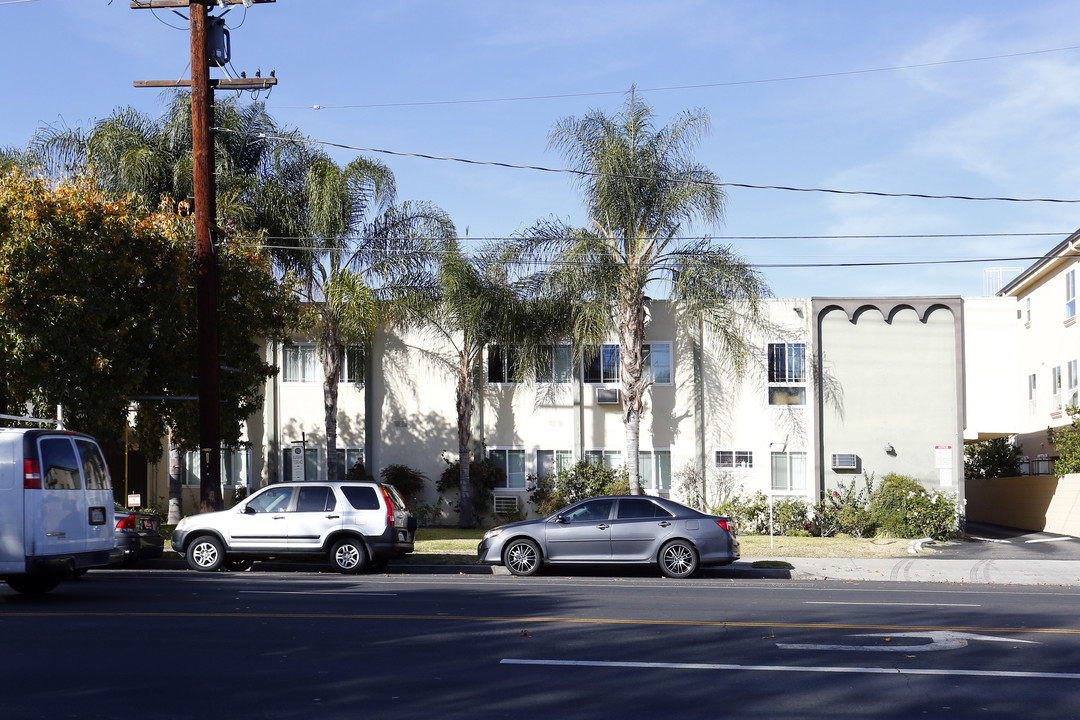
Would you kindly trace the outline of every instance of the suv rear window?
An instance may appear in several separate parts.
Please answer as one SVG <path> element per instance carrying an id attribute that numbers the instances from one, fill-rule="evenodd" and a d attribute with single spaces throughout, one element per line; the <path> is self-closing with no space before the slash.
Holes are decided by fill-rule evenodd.
<path id="1" fill-rule="evenodd" d="M 376 510 L 380 509 L 380 504 L 374 488 L 369 486 L 342 486 L 341 489 L 347 500 L 354 509 L 359 510 Z"/>

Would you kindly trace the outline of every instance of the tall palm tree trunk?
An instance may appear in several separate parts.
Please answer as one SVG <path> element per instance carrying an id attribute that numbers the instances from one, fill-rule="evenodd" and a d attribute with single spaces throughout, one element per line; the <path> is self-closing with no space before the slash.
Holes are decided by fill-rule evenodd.
<path id="1" fill-rule="evenodd" d="M 323 341 L 321 345 L 324 376 L 323 380 L 324 410 L 326 437 L 326 480 L 337 480 L 337 455 L 336 450 L 337 428 L 338 384 L 341 362 L 340 329 L 335 319 L 328 319 L 325 324 Z"/>
<path id="2" fill-rule="evenodd" d="M 619 324 L 623 418 L 625 429 L 626 455 L 625 460 L 628 473 L 631 494 L 638 495 L 642 493 L 639 462 L 640 428 L 644 391 L 649 379 L 643 377 L 644 371 L 643 348 L 645 324 L 645 301 L 643 293 L 639 289 L 624 285 L 620 320 Z"/>
<path id="3" fill-rule="evenodd" d="M 477 523 L 473 511 L 473 506 L 470 473 L 473 403 L 473 384 L 472 363 L 467 361 L 468 342 L 462 351 L 462 358 L 459 364 L 459 373 L 456 396 L 456 407 L 458 422 L 458 449 L 460 488 L 460 501 L 459 526 L 465 528 L 473 527 Z"/>

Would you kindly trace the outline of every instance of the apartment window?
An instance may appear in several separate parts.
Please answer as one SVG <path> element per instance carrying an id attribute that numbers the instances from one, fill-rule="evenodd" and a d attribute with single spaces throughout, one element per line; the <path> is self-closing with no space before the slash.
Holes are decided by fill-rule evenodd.
<path id="1" fill-rule="evenodd" d="M 1032 316 L 1032 299 L 1028 296 L 1025 300 L 1025 322 L 1029 327 L 1031 322 Z"/>
<path id="2" fill-rule="evenodd" d="M 525 450 L 519 449 L 500 449 L 496 448 L 489 450 L 488 455 L 492 462 L 503 471 L 504 477 L 501 484 L 495 486 L 499 489 L 524 489 L 526 485 Z"/>
<path id="3" fill-rule="evenodd" d="M 584 382 L 600 384 L 605 383 L 614 383 L 620 381 L 620 347 L 616 344 L 605 344 L 600 349 L 586 364 Z"/>
<path id="4" fill-rule="evenodd" d="M 1062 375 L 1061 366 L 1055 366 L 1051 372 L 1052 402 L 1052 412 L 1060 412 L 1062 408 Z"/>
<path id="5" fill-rule="evenodd" d="M 771 487 L 773 491 L 782 493 L 801 492 L 806 491 L 807 477 L 806 452 L 772 452 L 771 457 Z"/>
<path id="6" fill-rule="evenodd" d="M 363 448 L 355 447 L 338 447 L 335 452 L 338 480 L 344 480 L 347 473 L 351 468 L 358 464 L 364 465 L 364 452 Z"/>
<path id="7" fill-rule="evenodd" d="M 668 385 L 672 383 L 671 342 L 645 343 L 643 350 L 644 370 L 645 376 L 650 378 L 654 384 Z"/>
<path id="8" fill-rule="evenodd" d="M 768 347 L 768 359 L 769 405 L 806 405 L 805 343 L 770 343 Z"/>
<path id="9" fill-rule="evenodd" d="M 536 455 L 536 473 L 537 477 L 542 477 L 553 475 L 558 472 L 573 467 L 573 453 L 569 450 L 537 450 Z"/>
<path id="10" fill-rule="evenodd" d="M 664 450 L 655 450 L 639 452 L 639 472 L 642 489 L 660 493 L 670 493 L 671 471 L 671 460 L 670 451 Z"/>
<path id="11" fill-rule="evenodd" d="M 318 448 L 303 448 L 303 473 L 293 473 L 293 447 L 282 449 L 282 470 L 281 477 L 284 482 L 295 481 L 314 481 L 319 479 L 319 458 L 320 454 Z"/>
<path id="12" fill-rule="evenodd" d="M 245 487 L 249 486 L 250 475 L 249 452 L 248 448 L 221 448 L 220 475 L 223 485 Z M 184 465 L 183 484 L 187 486 L 200 486 L 201 466 L 198 450 L 185 452 Z"/>
<path id="13" fill-rule="evenodd" d="M 672 384 L 672 351 L 670 342 L 652 342 L 643 344 L 643 376 L 655 384 Z M 585 382 L 598 384 L 607 383 L 617 383 L 620 379 L 620 347 L 616 344 L 606 344 L 585 364 Z"/>
<path id="14" fill-rule="evenodd" d="M 514 382 L 514 378 L 516 371 L 516 353 L 513 349 L 497 345 L 489 345 L 487 360 L 487 383 L 492 384 L 505 384 Z"/>
<path id="15" fill-rule="evenodd" d="M 1069 270 L 1065 275 L 1065 316 L 1067 320 L 1076 317 L 1075 281 L 1075 270 Z"/>
<path id="16" fill-rule="evenodd" d="M 341 348 L 341 366 L 339 372 L 339 383 L 354 383 L 359 384 L 364 382 L 364 360 L 361 346 L 347 346 Z"/>
<path id="17" fill-rule="evenodd" d="M 289 345 L 284 347 L 283 354 L 284 365 L 283 370 L 283 381 L 293 383 L 317 383 L 317 357 L 315 344 L 304 344 L 302 345 Z"/>
<path id="18" fill-rule="evenodd" d="M 584 451 L 584 461 L 592 464 L 601 465 L 608 469 L 614 469 L 619 467 L 623 464 L 622 459 L 622 452 L 619 450 L 612 450 L 595 449 Z"/>
<path id="19" fill-rule="evenodd" d="M 1074 407 L 1078 405 L 1078 389 L 1077 360 L 1074 359 L 1066 365 L 1067 371 L 1067 388 L 1068 390 L 1067 407 Z"/>
<path id="20" fill-rule="evenodd" d="M 722 469 L 751 469 L 753 466 L 753 455 L 752 451 L 727 450 L 718 450 L 715 455 L 716 467 Z"/>
<path id="21" fill-rule="evenodd" d="M 1035 414 L 1036 410 L 1036 375 L 1031 373 L 1028 377 L 1028 388 L 1029 410 L 1030 414 Z"/>
<path id="22" fill-rule="evenodd" d="M 545 345 L 538 348 L 538 357 L 537 380 L 542 383 L 568 383 L 572 381 L 572 347 L 568 345 Z"/>

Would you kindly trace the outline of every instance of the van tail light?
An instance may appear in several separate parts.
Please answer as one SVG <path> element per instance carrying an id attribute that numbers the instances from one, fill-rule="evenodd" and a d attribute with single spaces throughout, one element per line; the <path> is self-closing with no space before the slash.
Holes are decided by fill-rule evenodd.
<path id="1" fill-rule="evenodd" d="M 28 459 L 24 461 L 24 489 L 41 489 L 42 485 L 42 480 L 39 461 Z"/>
<path id="2" fill-rule="evenodd" d="M 730 520 L 726 519 L 719 519 L 715 521 L 719 527 L 728 532 L 733 534 L 733 529 L 731 525 Z"/>
<path id="3" fill-rule="evenodd" d="M 126 530 L 136 530 L 136 525 L 134 513 L 127 516 L 119 520 L 116 525 L 117 529 Z"/>
<path id="4" fill-rule="evenodd" d="M 380 490 L 382 494 L 386 507 L 386 521 L 387 527 L 394 527 L 394 514 L 395 508 L 394 503 L 390 495 L 386 489 L 380 486 Z"/>

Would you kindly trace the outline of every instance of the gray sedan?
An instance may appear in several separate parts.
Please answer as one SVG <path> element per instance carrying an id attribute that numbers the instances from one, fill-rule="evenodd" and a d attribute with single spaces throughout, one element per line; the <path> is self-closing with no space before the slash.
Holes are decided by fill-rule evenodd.
<path id="1" fill-rule="evenodd" d="M 706 514 L 667 499 L 648 496 L 613 496 L 588 499 L 569 506 L 546 518 L 515 523 L 494 528 L 486 533 L 478 547 L 479 563 L 503 566 L 517 576 L 535 575 L 544 564 L 657 564 L 664 575 L 674 578 L 690 577 L 701 566 L 728 565 L 739 558 L 739 545 L 729 518 Z"/>

